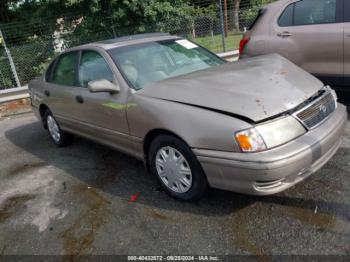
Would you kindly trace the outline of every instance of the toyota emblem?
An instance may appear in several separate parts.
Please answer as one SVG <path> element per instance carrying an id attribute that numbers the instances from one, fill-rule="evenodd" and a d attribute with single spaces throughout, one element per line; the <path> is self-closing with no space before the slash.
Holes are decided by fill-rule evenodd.
<path id="1" fill-rule="evenodd" d="M 327 107 L 325 105 L 321 105 L 319 108 L 320 112 L 322 112 L 324 114 L 328 113 L 327 112 Z"/>

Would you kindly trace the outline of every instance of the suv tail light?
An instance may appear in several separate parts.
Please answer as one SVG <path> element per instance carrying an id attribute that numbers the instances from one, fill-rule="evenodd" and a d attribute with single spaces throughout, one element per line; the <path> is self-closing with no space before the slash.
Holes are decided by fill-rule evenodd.
<path id="1" fill-rule="evenodd" d="M 250 40 L 250 38 L 244 37 L 243 38 L 240 42 L 239 49 L 239 54 L 242 55 L 246 46 Z"/>

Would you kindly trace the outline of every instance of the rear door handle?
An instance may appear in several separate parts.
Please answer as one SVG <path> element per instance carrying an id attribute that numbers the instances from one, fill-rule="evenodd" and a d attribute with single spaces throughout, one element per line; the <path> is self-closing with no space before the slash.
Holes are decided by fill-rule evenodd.
<path id="1" fill-rule="evenodd" d="M 50 92 L 47 90 L 45 90 L 44 93 L 48 98 L 50 96 Z"/>
<path id="2" fill-rule="evenodd" d="M 77 96 L 75 97 L 77 102 L 81 104 L 84 103 L 84 100 L 82 96 Z"/>
<path id="3" fill-rule="evenodd" d="M 282 37 L 289 37 L 293 35 L 289 32 L 281 32 L 283 33 L 278 33 L 277 36 Z"/>

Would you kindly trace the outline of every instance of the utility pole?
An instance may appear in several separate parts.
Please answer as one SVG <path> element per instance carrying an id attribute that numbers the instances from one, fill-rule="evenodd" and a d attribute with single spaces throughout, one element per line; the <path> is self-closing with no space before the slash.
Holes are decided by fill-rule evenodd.
<path id="1" fill-rule="evenodd" d="M 236 31 L 240 31 L 240 25 L 239 21 L 240 7 L 241 0 L 233 0 L 233 21 L 234 27 Z"/>
<path id="2" fill-rule="evenodd" d="M 219 7 L 220 15 L 221 27 L 222 43 L 223 48 L 223 52 L 226 52 L 225 34 L 224 23 L 224 18 L 223 11 L 222 0 L 219 0 Z"/>
<path id="3" fill-rule="evenodd" d="M 1 41 L 3 45 L 8 58 L 12 72 L 16 82 L 17 87 L 21 87 L 21 86 L 16 69 L 15 64 L 14 64 L 10 50 L 8 49 L 3 35 L 1 29 L 0 30 L 0 39 L 1 39 L 0 43 L 1 45 Z"/>

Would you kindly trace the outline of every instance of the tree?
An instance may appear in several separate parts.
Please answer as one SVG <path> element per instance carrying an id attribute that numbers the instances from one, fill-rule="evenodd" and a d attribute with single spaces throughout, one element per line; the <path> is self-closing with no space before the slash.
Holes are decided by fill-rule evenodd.
<path id="1" fill-rule="evenodd" d="M 0 2 L 0 22 L 6 22 L 10 21 L 13 14 L 12 13 L 10 9 L 9 11 L 9 3 L 10 1 L 3 0 L 1 1 Z"/>
<path id="2" fill-rule="evenodd" d="M 234 24 L 234 28 L 236 31 L 240 31 L 239 15 L 240 9 L 241 0 L 233 0 L 233 16 Z"/>

